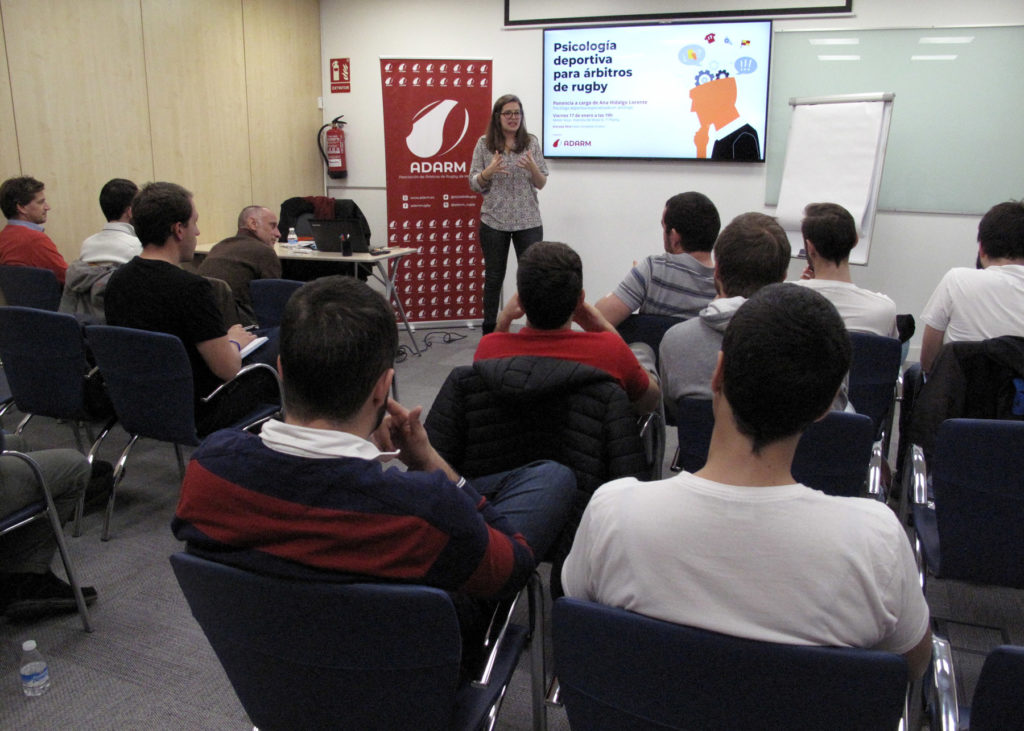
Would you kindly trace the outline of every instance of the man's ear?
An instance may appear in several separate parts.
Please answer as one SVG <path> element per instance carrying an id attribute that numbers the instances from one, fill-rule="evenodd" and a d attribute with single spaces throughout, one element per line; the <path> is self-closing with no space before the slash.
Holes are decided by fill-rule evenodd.
<path id="1" fill-rule="evenodd" d="M 386 403 L 389 395 L 392 382 L 395 372 L 393 368 L 387 368 L 381 375 L 375 384 L 371 394 L 375 405 Z"/>
<path id="2" fill-rule="evenodd" d="M 711 389 L 714 395 L 720 394 L 722 390 L 724 381 L 723 353 L 720 350 L 717 355 L 716 365 L 711 378 Z"/>
<path id="3" fill-rule="evenodd" d="M 818 254 L 814 245 L 809 239 L 804 239 L 804 247 L 806 255 L 809 260 L 813 255 L 815 258 Z"/>
<path id="4" fill-rule="evenodd" d="M 669 228 L 669 242 L 675 252 L 683 252 L 683 243 L 681 235 L 673 228 Z"/>

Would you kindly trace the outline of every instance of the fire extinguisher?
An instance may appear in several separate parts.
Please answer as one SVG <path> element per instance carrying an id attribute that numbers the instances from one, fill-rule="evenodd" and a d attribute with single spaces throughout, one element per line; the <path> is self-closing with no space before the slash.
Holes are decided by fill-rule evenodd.
<path id="1" fill-rule="evenodd" d="M 347 178 L 347 168 L 345 148 L 345 135 L 343 129 L 346 122 L 342 121 L 343 115 L 339 115 L 329 123 L 322 126 L 318 132 L 317 141 L 321 155 L 328 168 L 328 176 L 333 179 Z M 326 152 L 323 140 L 326 136 Z M 328 131 L 324 134 L 325 128 Z"/>

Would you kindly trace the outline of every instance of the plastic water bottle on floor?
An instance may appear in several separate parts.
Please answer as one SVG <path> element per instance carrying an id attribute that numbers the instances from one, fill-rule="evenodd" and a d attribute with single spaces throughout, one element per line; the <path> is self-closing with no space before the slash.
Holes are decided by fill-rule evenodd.
<path id="1" fill-rule="evenodd" d="M 27 640 L 22 645 L 23 653 L 20 666 L 20 673 L 23 691 L 26 696 L 34 697 L 44 695 L 50 688 L 50 680 L 47 662 L 37 648 L 36 640 Z"/>
<path id="2" fill-rule="evenodd" d="M 297 235 L 294 227 L 290 227 L 288 231 L 287 238 L 287 245 L 290 247 L 296 247 L 298 243 Z"/>

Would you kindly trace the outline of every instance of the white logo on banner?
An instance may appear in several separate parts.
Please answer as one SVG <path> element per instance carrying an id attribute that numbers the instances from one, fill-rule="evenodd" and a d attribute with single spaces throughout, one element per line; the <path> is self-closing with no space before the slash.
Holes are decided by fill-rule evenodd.
<path id="1" fill-rule="evenodd" d="M 445 99 L 425 106 L 415 114 L 412 131 L 406 138 L 406 143 L 410 152 L 422 159 L 446 154 L 459 145 L 469 128 L 469 111 L 455 100 Z M 454 140 L 450 142 L 446 137 L 450 138 L 459 125 L 460 110 L 462 119 L 461 128 Z"/>

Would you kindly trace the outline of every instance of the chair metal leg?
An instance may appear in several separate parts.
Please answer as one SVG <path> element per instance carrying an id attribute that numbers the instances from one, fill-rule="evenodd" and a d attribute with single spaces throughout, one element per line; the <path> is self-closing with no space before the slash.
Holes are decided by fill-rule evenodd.
<path id="1" fill-rule="evenodd" d="M 115 467 L 113 478 L 113 485 L 106 510 L 101 540 L 105 541 L 109 541 L 109 527 L 113 511 L 117 489 L 124 473 L 124 467 L 131 450 L 138 439 L 138 435 L 133 435 L 123 450 Z"/>
<path id="2" fill-rule="evenodd" d="M 179 480 L 183 482 L 185 475 L 185 464 L 182 445 L 178 444 L 174 445 L 179 471 Z"/>
<path id="3" fill-rule="evenodd" d="M 531 692 L 533 727 L 535 731 L 547 731 L 547 720 L 545 698 L 546 670 L 546 629 L 548 625 L 545 614 L 546 605 L 544 587 L 538 575 L 534 572 L 527 583 L 532 633 L 530 645 L 531 673 Z"/>
<path id="4" fill-rule="evenodd" d="M 4 452 L 25 462 L 33 473 L 44 496 L 47 507 L 47 515 L 70 584 L 74 595 L 84 630 L 89 633 L 93 631 L 86 603 L 75 573 L 66 544 L 60 519 L 51 495 L 46 485 L 41 471 L 37 463 L 28 455 L 18 452 Z"/>
<path id="5" fill-rule="evenodd" d="M 34 414 L 28 413 L 30 414 L 25 414 L 19 423 L 15 431 L 15 434 L 20 435 L 31 419 Z"/>
<path id="6" fill-rule="evenodd" d="M 87 456 L 90 467 L 93 465 L 96 455 L 101 444 L 117 420 L 116 417 L 112 417 L 103 428 L 98 436 L 92 443 Z M 76 507 L 74 522 L 73 536 L 77 538 L 81 535 L 81 519 L 83 518 L 86 494 L 84 490 Z"/>

